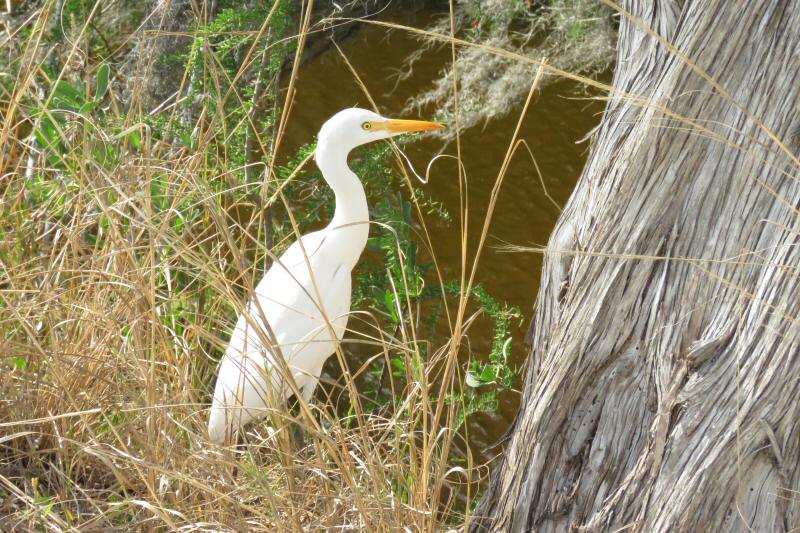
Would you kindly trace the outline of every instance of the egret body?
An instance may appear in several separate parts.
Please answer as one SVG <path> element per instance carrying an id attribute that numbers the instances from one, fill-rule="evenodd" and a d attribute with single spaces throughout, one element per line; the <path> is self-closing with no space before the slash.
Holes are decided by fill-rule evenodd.
<path id="1" fill-rule="evenodd" d="M 334 353 L 345 332 L 351 301 L 351 273 L 366 245 L 369 229 L 369 215 L 365 191 L 358 178 L 347 166 L 347 155 L 357 146 L 407 132 L 435 130 L 444 126 L 424 121 L 387 119 L 367 110 L 353 108 L 341 111 L 326 122 L 319 132 L 315 160 L 325 179 L 335 194 L 335 212 L 331 221 L 324 229 L 304 235 L 278 258 L 256 287 L 244 313 L 240 315 L 218 371 L 208 427 L 210 440 L 219 443 L 231 442 L 234 435 L 248 422 L 263 417 L 272 402 L 285 401 L 293 392 L 285 373 L 290 373 L 304 400 L 310 401 L 319 379 L 324 362 Z"/>

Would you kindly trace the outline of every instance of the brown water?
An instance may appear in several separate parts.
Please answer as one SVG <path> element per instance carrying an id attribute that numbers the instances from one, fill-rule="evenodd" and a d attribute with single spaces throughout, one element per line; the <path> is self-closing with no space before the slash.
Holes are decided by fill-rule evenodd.
<path id="1" fill-rule="evenodd" d="M 496 248 L 507 243 L 521 245 L 545 244 L 560 212 L 545 195 L 536 171 L 526 151 L 520 150 L 506 173 L 485 247 L 480 260 L 477 279 L 495 298 L 520 308 L 524 317 L 514 328 L 513 363 L 521 368 L 528 356 L 523 342 L 538 289 L 542 256 L 536 254 L 503 252 Z M 535 97 L 522 124 L 519 137 L 528 143 L 536 159 L 549 194 L 561 205 L 565 203 L 582 169 L 588 148 L 586 143 L 577 144 L 598 121 L 603 108 L 600 102 L 577 98 L 586 94 L 574 83 L 560 81 L 547 86 Z M 365 24 L 339 45 L 373 97 L 383 115 L 401 118 L 429 118 L 403 116 L 402 111 L 409 98 L 427 88 L 450 63 L 450 48 L 430 52 L 414 65 L 413 76 L 398 82 L 396 74 L 406 57 L 421 44 L 407 33 Z M 334 113 L 346 107 L 371 107 L 339 53 L 334 47 L 300 68 L 296 98 L 283 147 L 286 154 L 313 140 L 321 124 Z M 509 116 L 491 121 L 484 129 L 473 128 L 461 136 L 461 157 L 467 173 L 469 211 L 468 258 L 472 258 L 478 243 L 490 195 L 521 112 L 522 104 Z M 443 203 L 454 218 L 448 225 L 433 216 L 426 219 L 436 257 L 445 280 L 460 278 L 461 256 L 458 219 L 460 194 L 455 163 L 446 159 L 437 163 L 427 185 L 421 185 L 432 199 Z M 496 450 L 489 449 L 511 424 L 518 407 L 519 392 L 500 394 L 500 411 L 495 414 L 479 414 L 471 417 L 468 424 L 470 448 L 478 460 L 488 459 Z M 424 27 L 435 17 L 447 13 L 427 8 L 423 10 L 396 9 L 383 13 L 381 19 L 416 27 Z M 442 143 L 432 138 L 408 145 L 406 152 L 416 169 L 423 175 L 429 159 L 441 150 Z M 469 331 L 470 343 L 475 353 L 488 353 L 492 332 L 488 322 Z M 447 154 L 456 154 L 455 142 L 445 148 Z"/>

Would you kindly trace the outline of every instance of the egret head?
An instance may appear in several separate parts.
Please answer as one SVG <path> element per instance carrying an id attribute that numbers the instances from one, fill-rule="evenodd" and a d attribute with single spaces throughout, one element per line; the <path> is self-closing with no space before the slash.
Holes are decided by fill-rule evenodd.
<path id="1" fill-rule="evenodd" d="M 333 146 L 348 152 L 358 146 L 404 133 L 413 132 L 429 131 L 444 128 L 443 125 L 427 121 L 388 119 L 368 110 L 357 108 L 349 108 L 339 112 L 329 119 L 321 128 L 318 139 L 319 145 Z"/>

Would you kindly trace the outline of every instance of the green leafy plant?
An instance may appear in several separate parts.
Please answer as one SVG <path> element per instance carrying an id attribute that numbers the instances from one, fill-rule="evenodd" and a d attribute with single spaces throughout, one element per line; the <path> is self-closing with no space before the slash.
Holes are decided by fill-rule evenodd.
<path id="1" fill-rule="evenodd" d="M 104 114 L 99 107 L 102 100 L 108 91 L 110 68 L 108 64 L 102 63 L 98 69 L 95 80 L 94 94 L 90 96 L 88 87 L 62 79 L 53 83 L 44 106 L 31 109 L 37 127 L 33 130 L 35 138 L 46 154 L 51 165 L 67 170 L 65 155 L 75 148 L 74 141 L 78 139 L 83 140 L 74 133 L 77 128 L 90 133 L 95 130 L 94 119 L 102 120 Z M 94 139 L 92 153 L 99 162 L 107 162 L 115 154 L 104 144 Z"/>

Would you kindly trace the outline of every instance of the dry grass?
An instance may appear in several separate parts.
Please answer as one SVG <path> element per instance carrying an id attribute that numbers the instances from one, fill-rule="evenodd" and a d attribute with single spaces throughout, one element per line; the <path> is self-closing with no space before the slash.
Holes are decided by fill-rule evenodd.
<path id="1" fill-rule="evenodd" d="M 400 529 L 433 530 L 468 519 L 477 480 L 487 472 L 468 457 L 453 460 L 457 402 L 435 401 L 460 389 L 458 361 L 472 319 L 465 298 L 449 303 L 449 340 L 432 348 L 428 366 L 407 365 L 411 372 L 398 409 L 375 414 L 362 409 L 354 381 L 364 369 L 351 368 L 333 389 L 350 391 L 349 409 L 343 409 L 338 393 L 302 406 L 297 417 L 277 411 L 268 422 L 279 429 L 277 438 L 266 438 L 267 422 L 250 427 L 245 444 L 235 449 L 216 447 L 206 438 L 207 410 L 216 362 L 261 262 L 286 243 L 264 248 L 259 208 L 229 201 L 238 185 L 228 178 L 233 169 L 226 154 L 185 146 L 154 135 L 144 115 L 125 114 L 112 89 L 102 123 L 89 113 L 55 111 L 48 87 L 58 82 L 46 76 L 44 37 L 56 3 L 47 2 L 35 14 L 24 37 L 8 29 L 17 69 L 2 98 L 2 207 L 0 253 L 0 328 L 2 332 L 0 398 L 0 530 L 314 530 L 334 528 L 379 531 Z M 372 344 L 377 358 L 391 351 L 413 361 L 420 358 L 414 306 L 407 305 L 408 326 L 391 338 L 378 329 L 358 340 Z M 86 38 L 87 25 L 70 29 L 72 38 L 59 53 L 64 65 L 57 79 L 93 82 L 98 66 L 87 61 Z M 195 147 L 223 140 L 210 110 L 201 104 L 194 127 Z M 62 149 L 48 150 L 30 132 L 55 115 Z M 468 256 L 464 250 L 463 294 L 469 293 L 480 251 Z M 305 449 L 296 449 L 291 436 L 293 424 L 305 429 Z M 280 150 L 280 144 L 259 138 L 260 145 Z M 309 30 L 307 18 L 298 35 L 301 44 Z M 377 323 L 363 313 L 350 322 Z M 284 109 L 279 128 L 291 120 L 290 109 Z M 482 231 L 485 238 L 491 219 L 491 208 Z M 272 193 L 272 202 L 286 201 L 279 193 Z M 188 211 L 197 215 L 191 222 L 182 219 Z"/>

